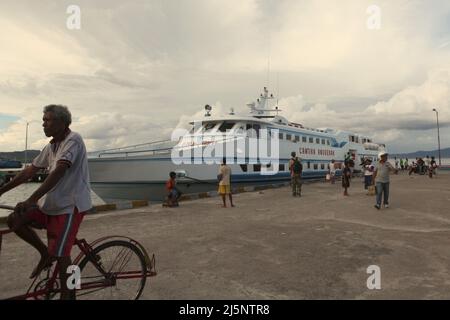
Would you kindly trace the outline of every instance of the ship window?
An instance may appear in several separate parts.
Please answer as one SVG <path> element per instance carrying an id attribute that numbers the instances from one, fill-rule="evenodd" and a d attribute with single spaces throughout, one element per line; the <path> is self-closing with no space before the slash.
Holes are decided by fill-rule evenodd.
<path id="1" fill-rule="evenodd" d="M 286 140 L 290 141 L 292 138 L 291 134 L 286 134 Z"/>
<path id="2" fill-rule="evenodd" d="M 316 138 L 316 144 L 320 144 L 320 139 L 318 138 Z"/>
<path id="3" fill-rule="evenodd" d="M 358 143 L 359 143 L 359 138 L 357 135 L 355 138 L 355 142 Z"/>
<path id="4" fill-rule="evenodd" d="M 210 131 L 217 125 L 214 123 L 206 123 L 203 128 L 204 128 L 203 131 L 206 132 Z"/>
<path id="5" fill-rule="evenodd" d="M 310 162 L 307 162 L 307 168 L 310 169 L 311 167 L 311 166 Z"/>
<path id="6" fill-rule="evenodd" d="M 306 143 L 307 141 L 307 137 L 306 136 L 302 136 L 302 142 Z"/>
<path id="7" fill-rule="evenodd" d="M 322 139 L 321 142 L 324 146 L 325 144 L 325 139 Z"/>
<path id="8" fill-rule="evenodd" d="M 283 138 L 283 133 L 279 133 L 279 139 L 282 140 Z"/>
<path id="9" fill-rule="evenodd" d="M 327 141 L 327 145 L 330 145 L 330 141 L 328 139 Z"/>
<path id="10" fill-rule="evenodd" d="M 249 171 L 248 170 L 248 166 L 245 164 L 241 164 L 240 166 L 242 171 L 245 172 Z"/>
<path id="11" fill-rule="evenodd" d="M 300 137 L 299 136 L 295 136 L 295 140 L 293 141 L 298 142 L 300 141 Z"/>
<path id="12" fill-rule="evenodd" d="M 279 164 L 279 171 L 285 171 L 285 164 Z"/>
<path id="13" fill-rule="evenodd" d="M 314 164 L 314 170 L 318 170 L 318 164 Z"/>
<path id="14" fill-rule="evenodd" d="M 309 143 L 313 143 L 314 139 L 313 141 L 313 137 L 309 137 Z"/>
<path id="15" fill-rule="evenodd" d="M 220 126 L 218 130 L 221 132 L 226 132 L 227 130 L 231 130 L 235 124 L 234 122 L 223 122 Z"/>
<path id="16" fill-rule="evenodd" d="M 325 168 L 325 164 L 321 164 L 321 169 L 324 170 Z"/>
<path id="17" fill-rule="evenodd" d="M 253 171 L 256 172 L 260 172 L 261 170 L 261 165 L 259 164 L 254 164 L 253 167 Z"/>

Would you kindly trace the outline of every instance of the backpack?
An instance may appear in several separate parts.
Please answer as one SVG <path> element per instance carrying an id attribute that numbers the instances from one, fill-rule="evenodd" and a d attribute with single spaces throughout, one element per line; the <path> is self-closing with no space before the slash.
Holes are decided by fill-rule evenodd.
<path id="1" fill-rule="evenodd" d="M 302 171 L 302 165 L 298 159 L 294 159 L 294 162 L 292 168 L 293 168 L 293 172 L 296 173 L 301 173 Z"/>

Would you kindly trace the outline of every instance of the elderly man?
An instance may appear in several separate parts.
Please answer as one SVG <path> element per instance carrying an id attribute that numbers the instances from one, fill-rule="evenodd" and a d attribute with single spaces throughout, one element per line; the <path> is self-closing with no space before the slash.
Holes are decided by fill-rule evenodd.
<path id="1" fill-rule="evenodd" d="M 67 288 L 67 280 L 69 276 L 67 270 L 71 263 L 70 253 L 80 225 L 84 215 L 91 207 L 90 189 L 86 150 L 84 143 L 80 135 L 70 130 L 71 114 L 67 107 L 60 105 L 47 105 L 43 111 L 43 130 L 46 136 L 53 138 L 33 161 L 31 166 L 27 167 L 16 176 L 12 181 L 0 188 L 0 196 L 6 192 L 29 180 L 39 169 L 49 169 L 49 175 L 36 191 L 26 200 L 17 204 L 14 211 L 8 218 L 8 226 L 21 238 L 37 249 L 41 256 L 40 261 L 32 273 L 31 278 L 35 277 L 53 261 L 57 259 L 61 283 L 61 299 L 75 298 L 74 291 Z M 44 244 L 37 234 L 31 227 L 47 230 L 48 247 Z"/>
<path id="2" fill-rule="evenodd" d="M 373 184 L 376 184 L 376 201 L 375 208 L 379 210 L 381 207 L 381 202 L 384 193 L 384 207 L 389 209 L 389 196 L 390 174 L 391 170 L 396 173 L 399 171 L 393 167 L 387 160 L 388 154 L 385 152 L 380 152 L 378 156 L 379 156 L 379 161 L 375 167 L 373 176 L 372 181 Z"/>

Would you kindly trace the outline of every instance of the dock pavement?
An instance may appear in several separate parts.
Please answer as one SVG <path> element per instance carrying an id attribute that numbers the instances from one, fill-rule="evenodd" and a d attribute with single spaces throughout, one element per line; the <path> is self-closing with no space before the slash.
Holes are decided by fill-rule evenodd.
<path id="1" fill-rule="evenodd" d="M 156 255 L 157 276 L 149 279 L 141 299 L 450 299 L 450 172 L 442 172 L 433 179 L 423 176 L 401 174 L 392 176 L 390 208 L 377 211 L 374 207 L 375 197 L 366 195 L 361 178 L 354 179 L 349 190 L 350 197 L 343 197 L 340 182 L 333 185 L 323 182 L 303 185 L 302 198 L 292 196 L 288 187 L 236 194 L 234 198 L 236 208 L 221 208 L 221 199 L 217 197 L 182 202 L 178 208 L 163 208 L 160 204 L 134 209 L 122 210 L 86 216 L 78 236 L 90 240 L 109 235 L 123 235 L 132 237 L 142 243 L 149 253 Z M 6 235 L 3 240 L 3 247 L 0 256 L 0 298 L 22 293 L 29 283 L 28 277 L 37 262 L 38 254 L 14 235 Z M 374 265 L 380 267 L 381 289 L 369 289 L 367 268 Z"/>

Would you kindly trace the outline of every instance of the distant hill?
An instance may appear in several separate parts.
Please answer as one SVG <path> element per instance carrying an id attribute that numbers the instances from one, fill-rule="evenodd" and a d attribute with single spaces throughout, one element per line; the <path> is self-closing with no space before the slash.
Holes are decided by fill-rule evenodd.
<path id="1" fill-rule="evenodd" d="M 12 160 L 17 160 L 23 162 L 25 162 L 25 151 L 15 151 L 13 152 L 0 152 L 0 158 L 4 158 Z M 29 162 L 35 158 L 40 152 L 39 150 L 27 150 L 27 162 Z"/>
<path id="2" fill-rule="evenodd" d="M 439 154 L 437 149 L 432 151 L 418 151 L 410 153 L 394 154 L 393 152 L 390 156 L 390 158 L 395 157 L 403 158 L 414 159 L 417 157 L 421 157 L 422 158 L 427 156 L 433 156 L 437 159 Z M 446 149 L 441 149 L 441 158 L 450 158 L 450 148 L 444 148 Z"/>

